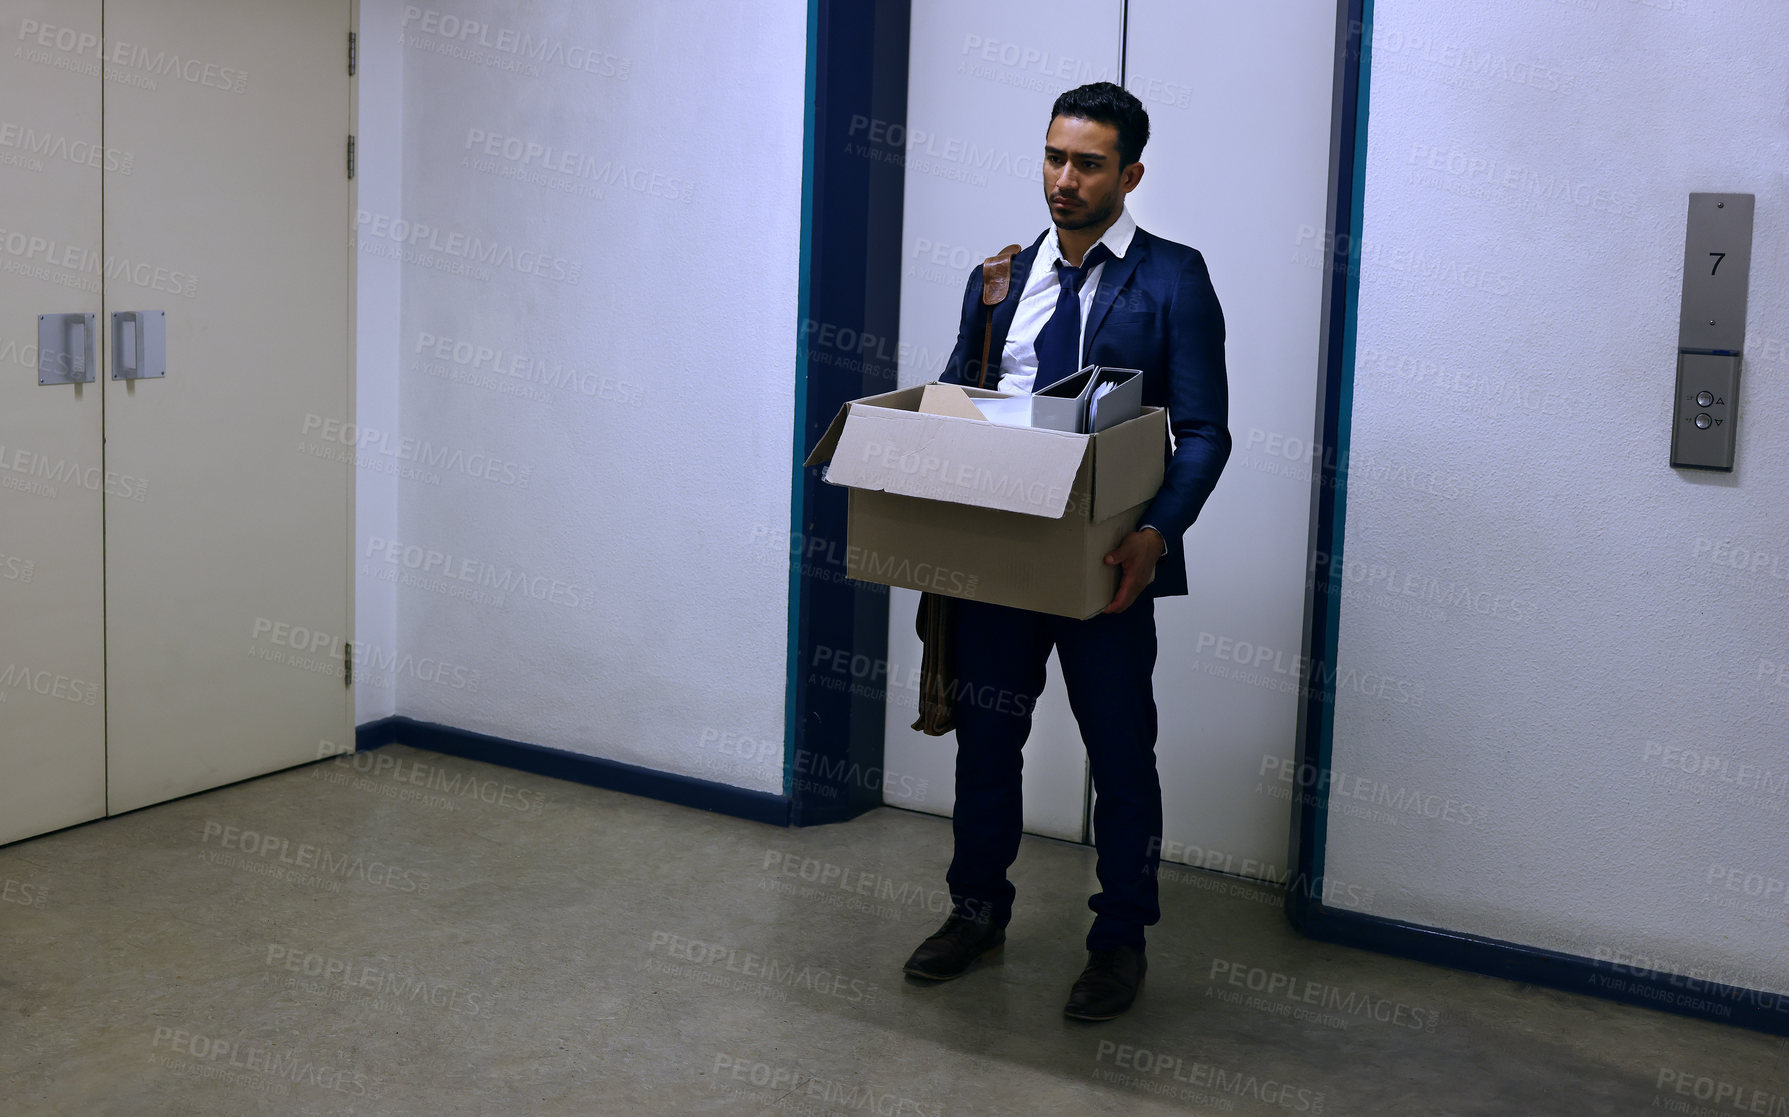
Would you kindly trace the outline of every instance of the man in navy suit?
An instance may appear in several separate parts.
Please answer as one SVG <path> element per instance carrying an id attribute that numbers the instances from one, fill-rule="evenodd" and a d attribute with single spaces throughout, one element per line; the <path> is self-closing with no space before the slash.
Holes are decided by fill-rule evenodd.
<path id="1" fill-rule="evenodd" d="M 1065 92 L 1054 102 L 1045 140 L 1043 187 L 1053 225 L 1014 258 L 1007 297 L 992 308 L 982 305 L 983 268 L 969 276 L 956 345 L 941 380 L 969 384 L 980 382 L 984 324 L 992 314 L 986 387 L 1027 393 L 1091 364 L 1142 370 L 1144 405 L 1166 407 L 1174 441 L 1160 490 L 1105 562 L 1122 569 L 1114 599 L 1100 615 L 1077 620 L 967 600 L 956 602 L 958 695 L 1000 695 L 999 702 L 957 702 L 955 853 L 947 877 L 954 908 L 943 927 L 916 950 L 904 970 L 915 977 L 948 980 L 1003 946 L 1015 891 L 1005 874 L 1017 855 L 1021 831 L 1021 753 L 1052 646 L 1058 653 L 1070 702 L 1083 736 L 1097 798 L 1093 820 L 1100 891 L 1088 901 L 1095 917 L 1085 943 L 1090 956 L 1064 1007 L 1068 1017 L 1107 1020 L 1131 1007 L 1146 968 L 1144 928 L 1159 921 L 1156 876 L 1162 830 L 1161 791 L 1153 754 L 1158 729 L 1151 681 L 1156 655 L 1153 599 L 1188 592 L 1182 538 L 1214 488 L 1230 452 L 1222 313 L 1200 252 L 1138 229 L 1123 202 L 1144 176 L 1140 156 L 1149 131 L 1147 114 L 1136 96 L 1102 81 Z"/>

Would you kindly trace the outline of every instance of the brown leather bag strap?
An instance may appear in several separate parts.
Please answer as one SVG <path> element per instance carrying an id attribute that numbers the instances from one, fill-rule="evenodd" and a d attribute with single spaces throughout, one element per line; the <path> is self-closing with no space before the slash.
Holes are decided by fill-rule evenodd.
<path id="1" fill-rule="evenodd" d="M 993 307 L 1005 299 L 1009 291 L 1013 257 L 1022 250 L 1019 244 L 1011 244 L 983 262 L 983 287 L 981 301 L 985 307 Z M 984 339 L 978 388 L 986 388 L 986 375 L 990 354 L 992 314 L 989 310 L 984 325 Z"/>

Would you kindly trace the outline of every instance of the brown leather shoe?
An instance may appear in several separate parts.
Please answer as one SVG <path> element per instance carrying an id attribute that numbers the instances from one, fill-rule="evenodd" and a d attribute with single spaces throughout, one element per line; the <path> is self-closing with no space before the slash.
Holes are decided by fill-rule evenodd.
<path id="1" fill-rule="evenodd" d="M 1064 1009 L 1065 1015 L 1076 1019 L 1098 1021 L 1113 1019 L 1130 1008 L 1140 988 L 1147 966 L 1143 950 L 1139 948 L 1122 947 L 1110 950 L 1093 950 L 1089 952 L 1089 961 L 1074 985 Z"/>
<path id="2" fill-rule="evenodd" d="M 1005 938 L 1004 929 L 991 923 L 972 920 L 952 914 L 938 931 L 924 941 L 913 953 L 904 966 L 905 974 L 937 981 L 948 980 L 961 975 L 978 959 L 996 954 L 1002 950 Z"/>

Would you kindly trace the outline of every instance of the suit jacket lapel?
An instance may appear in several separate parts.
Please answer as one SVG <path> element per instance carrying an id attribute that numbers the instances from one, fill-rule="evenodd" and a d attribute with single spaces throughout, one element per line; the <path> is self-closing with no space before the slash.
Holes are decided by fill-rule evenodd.
<path id="1" fill-rule="evenodd" d="M 1148 250 L 1149 235 L 1139 227 L 1135 232 L 1126 253 L 1122 258 L 1108 262 L 1103 271 L 1083 335 L 1083 353 L 1090 353 L 1099 329 L 1108 311 L 1133 274 Z"/>

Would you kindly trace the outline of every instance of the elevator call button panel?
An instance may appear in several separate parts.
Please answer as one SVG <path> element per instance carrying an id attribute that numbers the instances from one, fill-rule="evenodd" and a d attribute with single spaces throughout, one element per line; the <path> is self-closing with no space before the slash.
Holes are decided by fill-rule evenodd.
<path id="1" fill-rule="evenodd" d="M 1740 370 L 1743 355 L 1755 198 L 1752 194 L 1692 193 L 1689 199 L 1670 463 L 1674 467 L 1726 470 L 1733 469 Z"/>

